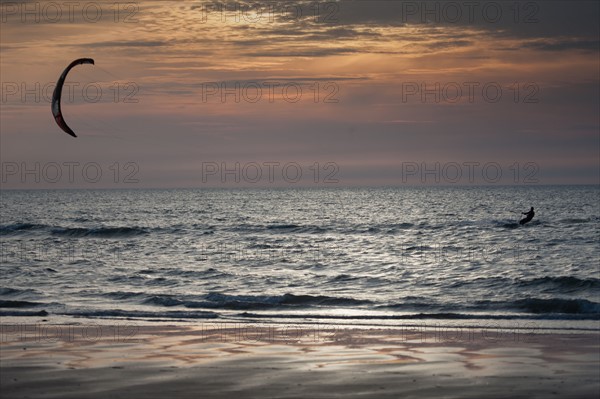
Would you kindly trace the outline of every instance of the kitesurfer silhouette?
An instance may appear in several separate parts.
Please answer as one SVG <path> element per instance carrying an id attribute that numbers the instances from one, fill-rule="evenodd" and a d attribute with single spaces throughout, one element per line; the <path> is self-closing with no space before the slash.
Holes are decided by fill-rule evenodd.
<path id="1" fill-rule="evenodd" d="M 522 225 L 523 225 L 532 220 L 535 214 L 534 209 L 535 208 L 531 207 L 530 211 L 526 212 L 522 212 L 523 215 L 526 215 L 526 217 L 519 221 L 521 222 L 518 222 Z"/>

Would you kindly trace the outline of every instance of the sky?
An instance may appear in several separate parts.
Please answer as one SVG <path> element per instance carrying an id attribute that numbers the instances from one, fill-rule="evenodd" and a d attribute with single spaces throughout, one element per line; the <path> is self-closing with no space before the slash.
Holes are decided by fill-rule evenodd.
<path id="1" fill-rule="evenodd" d="M 600 180 L 600 102 L 599 3 L 595 1 L 304 1 L 282 2 L 254 1 L 164 1 L 118 2 L 113 1 L 1 2 L 0 29 L 0 148 L 3 188 L 325 187 L 498 184 L 531 185 L 554 184 L 598 184 Z M 50 111 L 51 95 L 60 73 L 73 59 L 91 57 L 96 65 L 79 65 L 69 72 L 62 99 L 63 117 L 79 137 L 72 138 L 58 128 Z"/>

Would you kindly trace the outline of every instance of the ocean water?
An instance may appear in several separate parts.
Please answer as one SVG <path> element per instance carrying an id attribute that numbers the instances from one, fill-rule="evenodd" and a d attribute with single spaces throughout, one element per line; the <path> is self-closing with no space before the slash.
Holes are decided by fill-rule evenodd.
<path id="1" fill-rule="evenodd" d="M 553 327 L 583 330 L 597 328 L 600 317 L 600 192 L 599 186 L 539 186 L 493 187 L 411 187 L 380 189 L 268 189 L 96 190 L 60 190 L 2 191 L 0 230 L 1 257 L 0 282 L 0 316 L 9 317 L 36 316 L 85 319 L 119 319 L 185 323 L 201 320 L 264 322 L 282 320 L 394 325 L 418 321 L 481 323 L 491 320 L 507 324 L 530 321 Z M 517 222 L 532 205 L 537 210 L 533 221 L 521 227 Z"/>

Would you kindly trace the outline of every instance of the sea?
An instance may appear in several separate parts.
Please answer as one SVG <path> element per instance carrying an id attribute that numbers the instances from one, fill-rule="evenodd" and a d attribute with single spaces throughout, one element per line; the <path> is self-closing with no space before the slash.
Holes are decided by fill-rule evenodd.
<path id="1" fill-rule="evenodd" d="M 0 315 L 4 323 L 30 319 L 79 323 L 107 320 L 181 324 L 216 323 L 315 323 L 363 326 L 497 325 L 504 328 L 596 332 L 600 325 L 600 186 L 508 186 L 349 188 L 26 190 L 1 190 L 0 227 Z M 533 205 L 536 213 L 532 221 L 522 226 L 518 221 Z"/>

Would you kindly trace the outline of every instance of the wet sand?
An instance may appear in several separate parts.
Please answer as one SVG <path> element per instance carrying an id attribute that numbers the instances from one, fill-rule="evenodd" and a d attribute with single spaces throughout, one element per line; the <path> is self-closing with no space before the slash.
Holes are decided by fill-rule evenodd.
<path id="1" fill-rule="evenodd" d="M 598 334 L 490 333 L 464 329 L 447 332 L 404 329 L 339 327 L 324 325 L 309 328 L 280 325 L 221 324 L 217 323 L 190 326 L 144 325 L 121 322 L 117 324 L 68 325 L 34 324 L 2 324 L 0 367 L 2 398 L 343 398 L 596 398 L 600 393 L 600 343 Z"/>

